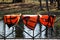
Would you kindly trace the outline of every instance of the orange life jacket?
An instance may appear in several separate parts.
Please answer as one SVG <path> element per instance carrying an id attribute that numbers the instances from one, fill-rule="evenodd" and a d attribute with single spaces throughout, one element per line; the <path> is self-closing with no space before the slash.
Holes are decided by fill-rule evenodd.
<path id="1" fill-rule="evenodd" d="M 56 17 L 55 16 L 43 15 L 39 15 L 39 19 L 38 20 L 38 15 L 22 15 L 22 19 L 24 20 L 22 20 L 27 27 L 33 30 L 35 28 L 36 24 L 36 23 L 40 21 L 40 23 L 44 25 L 49 27 L 53 27 L 54 23 Z M 10 27 L 14 25 L 15 24 L 17 24 L 20 17 L 20 15 L 5 15 L 4 18 L 5 25 L 6 24 Z"/>
<path id="2" fill-rule="evenodd" d="M 54 26 L 54 22 L 56 17 L 54 16 L 44 15 L 40 15 L 40 18 L 39 19 L 41 24 L 42 24 L 48 27 L 53 27 Z"/>
<path id="3" fill-rule="evenodd" d="M 22 18 L 25 25 L 29 28 L 33 30 L 34 29 L 37 22 L 37 20 L 38 16 L 36 15 L 23 15 Z"/>
<path id="4" fill-rule="evenodd" d="M 17 24 L 19 19 L 20 19 L 20 15 L 6 15 L 5 14 L 4 19 L 5 24 L 7 24 L 9 28 L 14 25 Z"/>

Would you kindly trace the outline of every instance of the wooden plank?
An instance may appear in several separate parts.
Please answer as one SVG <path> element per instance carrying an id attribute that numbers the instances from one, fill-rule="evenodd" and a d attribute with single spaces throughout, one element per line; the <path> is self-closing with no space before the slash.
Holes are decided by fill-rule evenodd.
<path id="1" fill-rule="evenodd" d="M 6 3 L 11 2 L 14 0 L 4 0 L 4 2 L 8 2 Z"/>
<path id="2" fill-rule="evenodd" d="M 0 2 L 3 2 L 3 0 L 0 0 Z"/>

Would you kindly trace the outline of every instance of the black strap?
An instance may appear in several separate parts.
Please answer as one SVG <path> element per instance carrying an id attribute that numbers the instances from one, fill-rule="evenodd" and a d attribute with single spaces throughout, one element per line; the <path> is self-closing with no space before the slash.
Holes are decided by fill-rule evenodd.
<path id="1" fill-rule="evenodd" d="M 42 26 L 41 23 L 39 19 L 40 19 L 40 18 L 39 14 L 37 20 L 38 21 L 40 28 L 40 36 L 41 38 L 42 30 L 41 31 Z"/>

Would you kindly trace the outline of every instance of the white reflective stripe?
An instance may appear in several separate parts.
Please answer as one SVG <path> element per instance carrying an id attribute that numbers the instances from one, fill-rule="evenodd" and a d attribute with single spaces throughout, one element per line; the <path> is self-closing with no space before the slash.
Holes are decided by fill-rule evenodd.
<path id="1" fill-rule="evenodd" d="M 46 30 L 43 29 L 46 29 L 46 26 L 42 25 L 41 31 L 43 31 L 40 38 L 47 38 L 45 37 Z M 44 30 L 44 31 L 43 30 Z"/>
<path id="2" fill-rule="evenodd" d="M 22 15 L 25 16 L 33 16 L 33 17 L 38 15 Z"/>
<path id="3" fill-rule="evenodd" d="M 19 15 L 3 15 L 6 16 L 21 16 Z"/>
<path id="4" fill-rule="evenodd" d="M 36 35 L 39 33 L 40 33 L 40 28 L 39 24 L 37 23 L 35 28 L 34 31 L 34 37 L 35 35 L 36 37 L 34 38 L 39 38 L 40 36 L 40 34 L 37 36 Z"/>

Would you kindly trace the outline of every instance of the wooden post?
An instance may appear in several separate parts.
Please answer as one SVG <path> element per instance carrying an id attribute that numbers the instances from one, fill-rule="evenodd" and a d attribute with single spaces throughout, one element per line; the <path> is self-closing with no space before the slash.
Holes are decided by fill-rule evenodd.
<path id="1" fill-rule="evenodd" d="M 60 9 L 60 0 L 57 0 L 57 7 L 59 11 Z"/>

